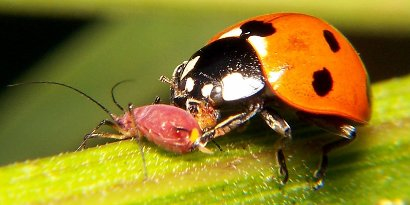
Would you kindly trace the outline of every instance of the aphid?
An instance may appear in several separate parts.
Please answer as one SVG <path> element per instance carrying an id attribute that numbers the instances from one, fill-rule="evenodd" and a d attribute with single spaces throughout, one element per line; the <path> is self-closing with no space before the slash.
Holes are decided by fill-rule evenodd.
<path id="1" fill-rule="evenodd" d="M 188 111 L 195 117 L 204 133 L 198 140 L 202 144 L 227 133 L 248 121 L 258 113 L 274 131 L 281 135 L 277 157 L 284 184 L 289 179 L 285 156 L 283 152 L 283 139 L 291 139 L 291 129 L 287 122 L 289 113 L 301 119 L 340 136 L 339 140 L 327 144 L 323 147 L 321 163 L 314 175 L 316 182 L 314 188 L 317 189 L 323 186 L 323 179 L 326 172 L 329 152 L 333 149 L 350 143 L 356 137 L 356 126 L 367 124 L 371 115 L 371 92 L 365 67 L 357 53 L 346 38 L 337 30 L 322 20 L 308 15 L 292 13 L 278 13 L 251 18 L 229 27 L 213 37 L 205 46 L 192 55 L 190 59 L 177 66 L 171 79 L 162 76 L 160 80 L 171 85 L 171 103 Z"/>
<path id="2" fill-rule="evenodd" d="M 89 134 L 85 135 L 83 143 L 79 148 L 82 148 L 87 140 L 97 137 L 100 138 L 110 138 L 122 140 L 134 138 L 140 139 L 144 137 L 158 146 L 168 151 L 183 154 L 192 151 L 196 141 L 201 135 L 201 131 L 198 124 L 192 116 L 184 110 L 170 105 L 157 104 L 138 107 L 134 107 L 130 105 L 128 110 L 121 116 L 112 115 L 113 122 L 107 119 L 100 122 L 96 128 Z M 103 125 L 107 125 L 118 131 L 118 134 L 108 133 L 101 133 L 97 130 Z M 206 150 L 204 146 L 202 150 Z"/>
<path id="3" fill-rule="evenodd" d="M 148 140 L 154 143 L 161 148 L 173 152 L 183 154 L 191 151 L 197 148 L 202 151 L 208 153 L 212 152 L 203 146 L 198 140 L 202 133 L 200 128 L 194 117 L 184 110 L 175 106 L 160 104 L 155 104 L 138 107 L 135 107 L 131 104 L 128 105 L 128 110 L 125 111 L 116 101 L 113 94 L 113 90 L 119 83 L 114 86 L 111 91 L 114 103 L 122 110 L 124 111 L 124 115 L 118 116 L 112 113 L 105 107 L 93 98 L 81 91 L 71 86 L 61 83 L 55 82 L 41 81 L 39 82 L 29 82 L 29 83 L 48 84 L 58 85 L 68 88 L 77 92 L 96 104 L 106 112 L 110 116 L 111 120 L 107 119 L 102 120 L 91 133 L 85 135 L 83 141 L 77 150 L 83 149 L 87 141 L 92 138 L 109 138 L 123 140 L 135 138 L 139 140 L 144 137 Z M 98 132 L 99 128 L 104 125 L 111 127 L 119 133 L 108 133 Z M 28 83 L 22 83 L 8 86 L 16 86 Z M 143 156 L 144 165 L 145 161 Z"/>

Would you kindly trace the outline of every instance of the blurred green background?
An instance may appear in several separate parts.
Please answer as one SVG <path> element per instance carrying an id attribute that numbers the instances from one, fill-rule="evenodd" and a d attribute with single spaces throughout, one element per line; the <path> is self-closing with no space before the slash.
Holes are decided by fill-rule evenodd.
<path id="1" fill-rule="evenodd" d="M 201 1 L 178 0 L 174 1 L 134 1 L 130 0 L 112 1 L 95 1 L 89 0 L 65 1 L 33 0 L 10 1 L 0 0 L 0 66 L 1 70 L 0 109 L 0 165 L 66 152 L 74 151 L 82 140 L 83 135 L 91 131 L 100 120 L 109 117 L 95 105 L 89 102 L 79 95 L 63 88 L 50 85 L 28 85 L 19 87 L 5 88 L 6 84 L 33 81 L 56 81 L 65 83 L 80 89 L 95 98 L 115 113 L 120 113 L 111 101 L 109 92 L 113 84 L 125 79 L 135 79 L 135 82 L 122 85 L 117 89 L 117 99 L 125 106 L 129 101 L 137 105 L 150 104 L 157 94 L 165 101 L 169 98 L 168 86 L 157 81 L 160 75 L 170 76 L 176 66 L 205 44 L 209 38 L 224 28 L 241 20 L 258 15 L 277 12 L 296 12 L 305 13 L 325 19 L 345 34 L 357 49 L 367 67 L 372 83 L 410 73 L 410 3 L 403 1 L 317 1 L 265 1 L 261 0 L 247 1 L 219 1 L 215 0 Z"/>

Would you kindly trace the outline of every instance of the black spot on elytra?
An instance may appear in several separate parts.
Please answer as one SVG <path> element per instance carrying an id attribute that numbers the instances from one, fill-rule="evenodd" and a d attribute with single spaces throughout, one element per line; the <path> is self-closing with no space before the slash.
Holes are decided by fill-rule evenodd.
<path id="1" fill-rule="evenodd" d="M 338 52 L 340 49 L 339 43 L 338 43 L 333 34 L 333 33 L 327 30 L 324 30 L 323 33 L 324 37 L 330 48 L 334 53 Z"/>
<path id="2" fill-rule="evenodd" d="M 267 23 L 260 21 L 253 20 L 243 24 L 240 28 L 242 31 L 240 37 L 244 38 L 248 38 L 251 36 L 258 36 L 265 37 L 274 34 L 276 30 L 275 29 L 272 25 L 271 23 Z"/>
<path id="3" fill-rule="evenodd" d="M 321 70 L 315 71 L 313 74 L 313 80 L 312 85 L 316 94 L 322 97 L 326 95 L 331 91 L 333 85 L 333 81 L 330 73 L 325 67 Z"/>

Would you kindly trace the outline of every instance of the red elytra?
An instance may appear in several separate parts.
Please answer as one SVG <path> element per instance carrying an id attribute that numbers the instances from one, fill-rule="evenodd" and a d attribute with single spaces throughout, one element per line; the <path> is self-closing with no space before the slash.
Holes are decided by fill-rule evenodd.
<path id="1" fill-rule="evenodd" d="M 290 13 L 277 13 L 251 18 L 227 28 L 212 38 L 209 44 L 219 39 L 228 37 L 234 31 L 240 28 L 244 23 L 255 20 L 273 24 L 276 33 L 264 37 L 263 41 L 265 45 L 261 46 L 260 41 L 249 40 L 258 54 L 264 76 L 267 80 L 271 92 L 293 108 L 315 114 L 336 115 L 351 120 L 359 124 L 364 124 L 369 121 L 371 114 L 369 81 L 366 70 L 359 56 L 348 40 L 335 28 L 322 20 L 309 15 Z M 333 82 L 329 92 L 323 94 L 312 88 L 313 74 L 324 69 L 328 70 Z"/>

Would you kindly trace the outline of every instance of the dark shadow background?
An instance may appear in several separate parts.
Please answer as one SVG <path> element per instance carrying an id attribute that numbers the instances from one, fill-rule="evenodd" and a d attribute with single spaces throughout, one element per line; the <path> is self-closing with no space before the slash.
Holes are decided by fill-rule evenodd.
<path id="1" fill-rule="evenodd" d="M 16 78 L 24 73 L 34 65 L 49 52 L 52 50 L 76 31 L 81 29 L 93 21 L 89 19 L 55 18 L 7 15 L 0 14 L 0 66 L 1 70 L 0 81 L 1 90 L 2 90 Z"/>
<path id="2" fill-rule="evenodd" d="M 17 16 L 0 14 L 0 64 L 1 72 L 0 79 L 1 91 L 8 84 L 32 67 L 42 58 L 75 32 L 96 21 L 95 19 L 63 18 L 57 18 L 26 16 Z M 375 82 L 403 75 L 410 73 L 410 63 L 409 52 L 402 51 L 410 51 L 410 37 L 384 36 L 369 35 L 367 36 L 359 36 L 354 34 L 344 33 L 360 54 L 367 68 L 371 81 Z"/>

